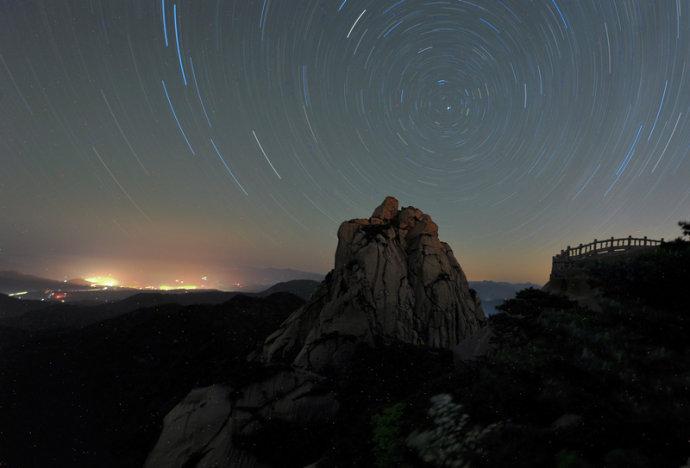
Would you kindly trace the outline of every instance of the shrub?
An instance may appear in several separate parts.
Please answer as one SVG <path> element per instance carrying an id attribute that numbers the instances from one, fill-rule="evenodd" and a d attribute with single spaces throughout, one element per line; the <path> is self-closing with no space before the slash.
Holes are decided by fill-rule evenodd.
<path id="1" fill-rule="evenodd" d="M 477 426 L 469 427 L 469 416 L 463 413 L 462 406 L 454 402 L 450 394 L 440 394 L 430 398 L 431 406 L 428 413 L 433 422 L 432 428 L 421 432 L 415 431 L 407 439 L 408 446 L 413 449 L 424 462 L 437 467 L 463 467 L 470 466 L 469 459 L 481 453 L 481 441 L 496 428 L 496 424 L 483 427 Z"/>
<path id="2" fill-rule="evenodd" d="M 398 403 L 387 408 L 381 413 L 373 416 L 372 420 L 375 466 L 382 468 L 396 466 L 400 462 L 402 449 L 401 442 L 401 420 L 406 406 L 402 403 Z"/>

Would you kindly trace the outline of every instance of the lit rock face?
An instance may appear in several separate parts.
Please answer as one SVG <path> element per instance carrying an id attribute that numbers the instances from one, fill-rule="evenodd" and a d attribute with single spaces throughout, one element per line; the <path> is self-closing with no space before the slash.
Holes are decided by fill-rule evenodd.
<path id="1" fill-rule="evenodd" d="M 375 344 L 396 341 L 441 348 L 451 348 L 484 325 L 485 317 L 477 298 L 470 290 L 465 276 L 449 245 L 438 240 L 438 227 L 429 216 L 410 206 L 398 211 L 398 200 L 388 196 L 369 219 L 356 219 L 342 223 L 338 231 L 338 243 L 334 268 L 308 303 L 289 317 L 264 343 L 264 359 L 268 362 L 291 362 L 295 367 L 317 372 L 330 369 L 337 369 L 348 360 L 355 346 L 360 343 Z"/>

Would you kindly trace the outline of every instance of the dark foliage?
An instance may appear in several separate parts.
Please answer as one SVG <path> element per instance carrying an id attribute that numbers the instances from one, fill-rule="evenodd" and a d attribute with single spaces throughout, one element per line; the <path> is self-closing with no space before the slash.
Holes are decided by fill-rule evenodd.
<path id="1" fill-rule="evenodd" d="M 427 402 L 438 379 L 448 382 L 453 373 L 452 355 L 449 351 L 417 347 L 399 343 L 374 346 L 361 345 L 357 347 L 349 365 L 337 373 L 331 373 L 323 384 L 321 391 L 334 391 L 340 406 L 338 416 L 331 422 L 318 427 L 304 427 L 275 420 L 265 421 L 261 432 L 250 437 L 236 437 L 233 442 L 256 455 L 260 462 L 273 466 L 305 466 L 319 459 L 327 466 L 391 466 L 408 456 L 402 437 L 412 431 L 414 421 L 407 414 L 422 417 Z M 275 370 L 269 368 L 257 368 L 248 378 L 256 378 L 262 371 L 269 374 Z M 399 403 L 404 400 L 413 402 L 409 410 Z"/>
<path id="2" fill-rule="evenodd" d="M 680 228 L 681 227 L 683 234 L 685 237 L 690 237 L 690 222 L 686 221 L 682 221 L 680 222 L 679 223 Z"/>
<path id="3" fill-rule="evenodd" d="M 434 388 L 440 385 L 439 380 L 447 383 L 453 374 L 452 354 L 447 350 L 432 349 L 397 343 L 393 344 L 381 344 L 374 348 L 363 345 L 358 347 L 349 366 L 340 374 L 331 377 L 341 408 L 338 418 L 334 423 L 334 435 L 326 450 L 326 461 L 334 466 L 372 466 L 375 460 L 400 460 L 406 455 L 404 440 L 387 439 L 389 443 L 402 453 L 391 450 L 381 455 L 381 431 L 391 430 L 403 438 L 413 430 L 416 418 L 423 417 L 429 397 L 433 395 Z M 398 413 L 392 422 L 401 425 L 382 428 L 376 421 L 376 416 L 384 417 L 392 411 Z M 402 402 L 409 402 L 404 408 L 400 406 Z"/>
<path id="4" fill-rule="evenodd" d="M 431 350 L 393 348 L 364 355 L 340 388 L 348 409 L 337 427 L 340 432 L 331 457 L 343 466 L 377 464 L 384 466 L 422 463 L 406 447 L 405 439 L 412 431 L 431 426 L 426 412 L 431 394 L 451 393 L 475 426 L 484 427 L 498 422 L 497 427 L 484 439 L 480 450 L 467 451 L 462 458 L 477 466 L 681 466 L 690 454 L 690 329 L 688 322 L 690 283 L 690 242 L 674 241 L 656 250 L 605 264 L 593 264 L 590 274 L 592 283 L 604 294 L 603 310 L 594 312 L 568 299 L 534 289 L 523 290 L 501 307 L 502 312 L 490 318 L 494 348 L 485 357 L 453 369 L 440 353 L 433 358 Z"/>
<path id="5" fill-rule="evenodd" d="M 261 463 L 270 466 L 293 468 L 302 468 L 312 463 L 319 458 L 330 442 L 333 432 L 333 425 L 309 426 L 303 426 L 278 420 L 266 421 L 258 433 L 250 437 L 235 436 L 233 442 L 238 447 L 253 453 Z"/>
<path id="6" fill-rule="evenodd" d="M 501 429 L 487 439 L 483 453 L 466 454 L 479 466 L 681 466 L 690 456 L 690 351 L 688 315 L 690 304 L 690 242 L 675 241 L 653 251 L 623 258 L 618 262 L 594 264 L 589 273 L 592 283 L 604 294 L 603 311 L 593 312 L 565 298 L 532 289 L 525 290 L 499 308 L 504 312 L 489 319 L 494 333 L 494 351 L 454 373 L 454 385 L 441 385 L 436 390 L 454 394 L 472 420 L 482 425 L 499 422 Z"/>

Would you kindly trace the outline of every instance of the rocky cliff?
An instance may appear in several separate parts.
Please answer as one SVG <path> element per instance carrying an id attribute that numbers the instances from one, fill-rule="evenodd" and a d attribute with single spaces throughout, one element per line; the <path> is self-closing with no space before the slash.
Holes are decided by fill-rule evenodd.
<path id="1" fill-rule="evenodd" d="M 436 348 L 451 348 L 480 328 L 485 318 L 477 297 L 469 288 L 464 274 L 449 246 L 438 239 L 438 228 L 428 215 L 413 207 L 398 209 L 398 200 L 388 196 L 370 218 L 347 221 L 340 226 L 334 267 L 306 305 L 296 311 L 265 342 L 260 357 L 264 368 L 247 384 L 214 386 L 195 390 L 166 416 L 162 434 L 146 463 L 146 467 L 259 466 L 259 460 L 238 441 L 254 438 L 275 430 L 290 431 L 308 428 L 311 434 L 321 432 L 318 428 L 331 426 L 340 405 L 331 385 L 343 376 L 357 347 L 400 343 Z M 308 445 L 297 450 L 304 455 L 304 463 L 313 461 L 306 453 Z"/>
<path id="2" fill-rule="evenodd" d="M 368 219 L 355 219 L 342 223 L 339 229 L 334 268 L 308 303 L 292 315 L 264 344 L 264 359 L 268 362 L 291 362 L 295 367 L 316 371 L 339 366 L 348 358 L 354 347 L 361 343 L 373 345 L 394 341 L 439 348 L 450 348 L 477 330 L 486 319 L 474 292 L 470 290 L 466 278 L 449 245 L 438 239 L 438 227 L 428 215 L 413 207 L 398 209 L 398 200 L 388 196 Z"/>

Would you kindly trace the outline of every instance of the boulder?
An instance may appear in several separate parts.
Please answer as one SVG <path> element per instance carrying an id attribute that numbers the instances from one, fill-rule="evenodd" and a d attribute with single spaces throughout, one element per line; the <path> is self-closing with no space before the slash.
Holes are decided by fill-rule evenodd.
<path id="1" fill-rule="evenodd" d="M 162 432 L 154 448 L 147 458 L 144 468 L 194 467 L 198 468 L 215 467 L 253 467 L 262 466 L 255 456 L 235 444 L 235 438 L 256 436 L 268 424 L 281 423 L 303 426 L 325 424 L 337 413 L 338 405 L 333 393 L 323 388 L 321 377 L 311 374 L 290 369 L 280 369 L 266 377 L 255 381 L 239 390 L 233 390 L 230 386 L 218 385 L 195 389 L 165 417 Z"/>

